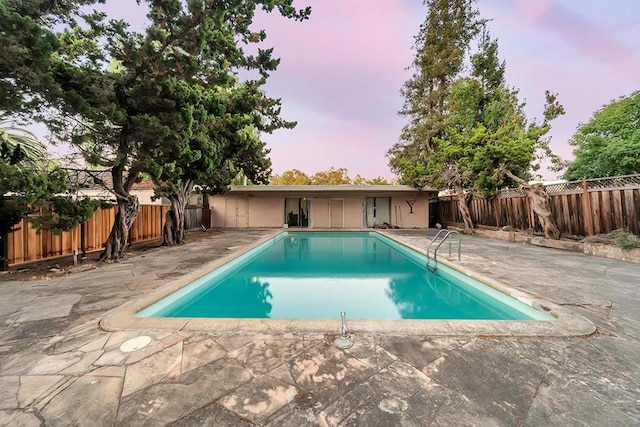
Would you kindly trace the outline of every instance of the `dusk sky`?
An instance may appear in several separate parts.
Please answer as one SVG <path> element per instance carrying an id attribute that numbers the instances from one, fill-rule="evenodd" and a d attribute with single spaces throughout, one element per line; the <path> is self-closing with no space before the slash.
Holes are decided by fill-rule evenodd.
<path id="1" fill-rule="evenodd" d="M 295 5 L 311 5 L 312 17 L 306 22 L 288 22 L 274 15 L 260 20 L 268 34 L 267 44 L 275 47 L 275 54 L 281 58 L 281 65 L 271 78 L 267 88 L 269 95 L 282 98 L 284 116 L 299 123 L 294 130 L 281 130 L 265 137 L 271 151 L 274 173 L 296 168 L 310 174 L 333 167 L 347 167 L 350 176 L 394 178 L 387 165 L 386 152 L 397 140 L 406 119 L 397 115 L 404 102 L 399 90 L 412 73 L 406 69 L 414 57 L 413 39 L 426 15 L 426 8 L 421 1 L 398 0 L 300 0 Z M 541 118 L 545 90 L 557 92 L 567 114 L 553 122 L 551 134 L 553 151 L 567 159 L 573 158 L 569 140 L 579 123 L 588 121 L 593 113 L 611 100 L 640 89 L 640 2 L 635 0 L 479 0 L 481 16 L 491 20 L 489 27 L 491 35 L 499 39 L 499 56 L 506 61 L 506 78 L 509 85 L 519 88 L 521 100 L 526 100 L 528 118 Z M 545 172 L 545 178 L 556 178 L 555 172 Z"/>
<path id="2" fill-rule="evenodd" d="M 295 167 L 309 174 L 335 167 L 347 169 L 350 176 L 394 178 L 387 165 L 386 151 L 397 141 L 406 119 L 397 114 L 404 102 L 399 90 L 412 73 L 406 68 L 412 64 L 414 38 L 428 11 L 420 0 L 295 0 L 296 7 L 312 6 L 311 18 L 303 22 L 288 21 L 275 13 L 258 15 L 254 26 L 266 29 L 268 36 L 263 47 L 275 47 L 275 56 L 281 58 L 280 66 L 265 86 L 269 96 L 282 99 L 284 119 L 299 121 L 294 130 L 280 130 L 265 136 L 276 175 Z M 552 123 L 552 149 L 567 160 L 572 158 L 569 140 L 579 123 L 588 121 L 594 112 L 612 100 L 640 89 L 640 0 L 478 0 L 481 16 L 489 20 L 490 35 L 499 40 L 499 55 L 506 63 L 506 78 L 509 85 L 520 89 L 520 98 L 527 101 L 526 110 L 529 118 L 541 118 L 545 89 L 557 93 L 567 113 Z M 112 16 L 131 20 L 134 28 L 142 28 L 145 12 L 138 8 L 122 8 L 125 2 L 108 0 L 106 8 Z M 545 172 L 544 178 L 555 179 L 556 173 Z"/>

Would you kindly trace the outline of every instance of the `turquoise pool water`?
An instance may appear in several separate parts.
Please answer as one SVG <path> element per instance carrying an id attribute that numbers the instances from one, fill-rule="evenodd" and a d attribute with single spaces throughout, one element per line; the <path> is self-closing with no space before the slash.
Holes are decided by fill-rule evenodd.
<path id="1" fill-rule="evenodd" d="M 250 318 L 317 319 L 337 318 L 342 310 L 352 319 L 472 319 L 495 320 L 548 320 L 552 317 L 523 303 L 441 264 L 435 273 L 427 271 L 425 256 L 375 232 L 284 232 L 138 313 L 138 317 Z"/>

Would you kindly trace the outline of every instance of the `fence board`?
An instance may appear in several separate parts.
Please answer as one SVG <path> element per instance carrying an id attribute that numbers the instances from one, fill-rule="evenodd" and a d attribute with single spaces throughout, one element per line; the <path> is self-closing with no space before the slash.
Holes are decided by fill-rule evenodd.
<path id="1" fill-rule="evenodd" d="M 585 195 L 578 193 L 576 194 L 572 194 L 568 196 L 568 202 L 567 209 L 569 213 L 569 218 L 571 226 L 572 234 L 577 235 L 586 235 L 586 230 L 584 216 L 583 204 L 582 199 Z"/>
<path id="2" fill-rule="evenodd" d="M 601 213 L 600 202 L 600 192 L 589 192 L 589 197 L 591 198 L 592 212 L 593 225 L 594 229 L 593 233 L 594 235 L 602 233 L 602 226 L 601 219 L 600 211 Z"/>
<path id="3" fill-rule="evenodd" d="M 621 191 L 617 190 L 611 192 L 612 198 L 612 220 L 614 229 L 619 229 L 624 227 L 623 214 L 622 202 Z"/>
<path id="4" fill-rule="evenodd" d="M 622 228 L 640 236 L 640 175 L 585 181 L 549 186 L 551 191 L 545 187 L 549 195 L 550 208 L 562 235 L 566 236 L 604 234 Z M 472 200 L 470 207 L 472 217 L 476 225 L 495 227 L 511 226 L 515 229 L 524 230 L 533 229 L 535 233 L 542 234 L 543 230 L 531 207 L 531 203 L 521 190 L 512 189 L 503 192 L 497 198 Z M 439 200 L 440 222 L 461 224 L 456 197 L 449 196 Z"/>
<path id="5" fill-rule="evenodd" d="M 15 226 L 17 230 L 7 235 L 8 252 L 7 257 L 9 266 L 13 266 L 53 258 L 72 255 L 74 250 L 84 254 L 102 250 L 104 243 L 108 238 L 115 219 L 116 207 L 105 209 L 99 209 L 84 223 L 69 231 L 56 235 L 50 230 L 37 231 L 28 223 L 22 222 Z M 170 207 L 165 205 L 141 205 L 139 214 L 130 230 L 130 244 L 149 241 L 161 238 L 166 214 Z M 195 207 L 188 210 L 194 228 L 199 227 L 202 221 L 202 207 Z"/>
<path id="6" fill-rule="evenodd" d="M 200 228 L 200 226 L 204 224 L 203 221 L 203 206 L 187 206 L 185 210 L 185 230 L 191 230 Z"/>
<path id="7" fill-rule="evenodd" d="M 638 213 L 640 213 L 640 200 L 634 204 L 634 192 L 639 193 L 640 195 L 640 190 L 624 190 L 624 207 L 625 209 L 624 216 L 627 220 L 624 226 L 627 229 L 631 231 L 635 234 L 640 234 L 640 226 L 638 223 L 640 220 Z"/>
<path id="8" fill-rule="evenodd" d="M 600 191 L 601 201 L 601 216 L 603 228 L 602 233 L 609 233 L 612 229 L 611 210 L 610 191 Z"/>

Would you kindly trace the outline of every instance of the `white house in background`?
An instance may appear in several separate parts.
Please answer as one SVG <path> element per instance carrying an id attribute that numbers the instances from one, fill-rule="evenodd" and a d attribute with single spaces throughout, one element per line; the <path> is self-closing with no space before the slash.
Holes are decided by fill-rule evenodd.
<path id="1" fill-rule="evenodd" d="M 77 193 L 80 197 L 84 196 L 111 201 L 115 201 L 115 195 L 107 189 L 112 187 L 112 180 L 110 172 L 98 172 L 89 174 L 84 171 L 76 171 L 69 179 L 75 181 L 80 188 Z M 141 182 L 133 184 L 131 191 L 132 194 L 137 196 L 141 205 L 168 205 L 169 201 L 166 198 L 162 198 L 153 200 L 155 186 L 151 180 L 145 180 Z"/>
<path id="2" fill-rule="evenodd" d="M 154 184 L 150 181 L 144 181 L 139 183 L 134 184 L 131 190 L 131 194 L 135 195 L 138 197 L 140 205 L 168 205 L 169 203 L 168 199 L 163 198 L 152 200 L 154 193 Z M 93 198 L 98 198 L 106 200 L 114 200 L 115 198 L 111 192 L 97 185 L 95 188 L 84 188 L 78 191 L 78 196 L 87 196 Z"/>
<path id="3" fill-rule="evenodd" d="M 209 196 L 209 205 L 211 212 L 211 226 L 219 228 L 289 227 L 306 228 L 369 228 L 383 226 L 389 226 L 405 228 L 428 228 L 429 220 L 429 198 L 437 195 L 437 189 L 424 187 L 421 191 L 411 186 L 397 185 L 315 185 L 271 186 L 271 185 L 230 186 L 230 191 L 221 195 Z"/>

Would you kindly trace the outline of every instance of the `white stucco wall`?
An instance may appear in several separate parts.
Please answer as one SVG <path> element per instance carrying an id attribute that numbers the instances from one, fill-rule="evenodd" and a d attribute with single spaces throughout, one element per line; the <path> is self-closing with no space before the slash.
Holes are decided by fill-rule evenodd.
<path id="1" fill-rule="evenodd" d="M 329 228 L 331 223 L 330 212 L 330 198 L 321 198 L 315 197 L 311 199 L 311 206 L 310 227 L 315 228 Z"/>
<path id="2" fill-rule="evenodd" d="M 428 228 L 429 214 L 428 210 L 429 210 L 428 198 L 426 196 L 416 197 L 396 196 L 391 198 L 391 217 L 392 225 L 396 225 L 403 228 Z M 413 213 L 411 213 L 411 209 L 407 201 L 411 201 L 413 204 Z"/>
<path id="3" fill-rule="evenodd" d="M 237 228 L 282 227 L 285 220 L 284 215 L 284 204 L 285 196 L 270 194 L 248 195 L 236 195 L 228 193 L 223 195 L 210 196 L 211 220 L 211 226 L 219 228 Z M 334 202 L 339 199 L 342 203 L 342 228 L 360 228 L 364 227 L 363 212 L 363 196 L 336 195 L 335 197 L 320 197 L 309 195 L 310 204 L 309 228 L 331 228 L 332 222 L 332 215 L 339 215 L 338 211 L 340 203 Z M 391 224 L 406 228 L 428 228 L 428 197 L 424 195 L 401 194 L 391 197 Z M 407 199 L 413 203 L 413 214 L 408 204 Z M 334 218 L 333 225 L 341 222 Z"/>
<path id="4" fill-rule="evenodd" d="M 249 220 L 249 227 L 282 227 L 284 220 L 284 197 L 248 197 L 248 206 L 249 212 L 248 216 Z"/>

